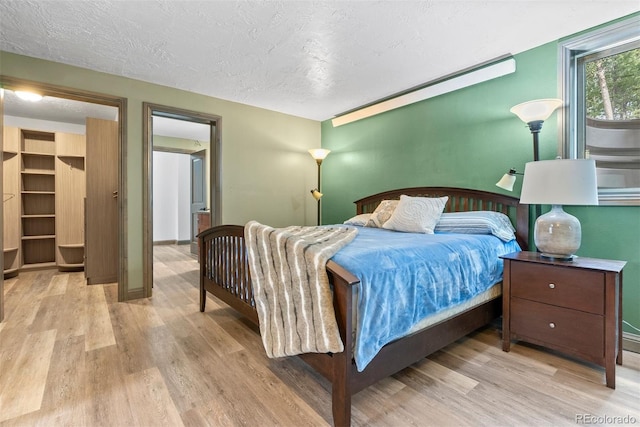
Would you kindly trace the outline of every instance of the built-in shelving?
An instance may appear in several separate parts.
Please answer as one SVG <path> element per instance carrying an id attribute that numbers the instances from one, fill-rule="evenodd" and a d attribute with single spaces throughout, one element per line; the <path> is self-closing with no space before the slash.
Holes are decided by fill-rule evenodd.
<path id="1" fill-rule="evenodd" d="M 84 227 L 78 224 L 84 224 L 84 200 L 86 192 L 85 159 L 86 150 L 85 143 L 85 135 L 62 133 L 56 133 L 56 156 L 55 160 L 56 182 L 56 232 L 57 236 L 56 257 L 58 268 L 66 271 L 83 269 L 85 260 Z"/>
<path id="2" fill-rule="evenodd" d="M 83 269 L 85 263 L 84 200 L 86 192 L 85 161 L 85 135 L 36 131 L 8 127 L 4 127 L 2 152 L 3 166 L 3 216 L 4 276 L 9 277 L 22 270 L 58 267 L 67 270 Z"/>
<path id="3" fill-rule="evenodd" d="M 21 188 L 22 210 L 21 214 L 22 242 L 22 260 L 23 268 L 42 268 L 55 262 L 55 242 L 56 238 L 55 219 L 55 201 L 56 195 L 55 180 L 55 134 L 44 132 L 29 131 L 23 130 L 21 141 Z"/>
<path id="4" fill-rule="evenodd" d="M 59 269 L 67 271 L 80 269 L 84 267 L 84 244 L 63 244 L 58 246 L 58 250 L 61 257 L 61 261 L 58 261 L 58 265 Z"/>
<path id="5" fill-rule="evenodd" d="M 13 247 L 7 248 L 6 246 L 3 250 L 4 262 L 5 267 L 3 271 L 4 278 L 9 278 L 15 276 L 20 268 L 17 267 L 18 263 L 15 262 L 18 255 L 19 247 Z"/>

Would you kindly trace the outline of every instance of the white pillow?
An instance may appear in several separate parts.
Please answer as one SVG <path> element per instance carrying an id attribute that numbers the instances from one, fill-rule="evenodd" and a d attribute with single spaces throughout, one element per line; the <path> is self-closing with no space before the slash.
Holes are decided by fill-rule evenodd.
<path id="1" fill-rule="evenodd" d="M 432 234 L 448 200 L 448 197 L 430 198 L 432 197 L 413 197 L 402 195 L 397 206 L 389 220 L 383 224 L 383 228 L 398 231 Z"/>
<path id="2" fill-rule="evenodd" d="M 399 202 L 399 200 L 382 200 L 371 215 L 370 219 L 366 224 L 367 227 L 382 228 L 383 224 L 390 218 Z"/>
<path id="3" fill-rule="evenodd" d="M 371 216 L 370 212 L 365 214 L 360 214 L 353 217 L 343 222 L 343 224 L 357 226 L 365 226 L 369 220 Z"/>

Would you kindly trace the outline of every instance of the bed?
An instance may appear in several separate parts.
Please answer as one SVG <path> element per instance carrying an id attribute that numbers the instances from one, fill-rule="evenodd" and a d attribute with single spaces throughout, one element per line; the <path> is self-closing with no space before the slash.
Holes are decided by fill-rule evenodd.
<path id="1" fill-rule="evenodd" d="M 354 290 L 360 282 L 358 278 L 331 259 L 325 267 L 333 290 L 333 304 L 339 331 L 345 350 L 339 353 L 309 353 L 298 356 L 331 382 L 333 423 L 337 426 L 349 426 L 351 419 L 351 396 L 378 381 L 395 373 L 498 318 L 501 313 L 501 298 L 499 294 L 424 328 L 384 345 L 368 363 L 364 369 L 359 370 L 354 360 L 353 351 L 355 345 L 354 322 Z M 238 311 L 256 324 L 259 323 L 253 295 L 243 226 L 233 225 L 221 225 L 206 230 L 198 236 L 200 244 L 200 311 L 205 311 L 207 291 Z M 443 212 L 491 211 L 501 212 L 508 216 L 514 225 L 516 241 L 523 250 L 527 249 L 529 238 L 529 205 L 520 205 L 518 199 L 508 196 L 475 190 L 441 187 L 415 187 L 382 192 L 356 201 L 356 215 L 372 213 L 383 200 L 397 200 L 403 195 L 414 197 L 449 197 Z"/>

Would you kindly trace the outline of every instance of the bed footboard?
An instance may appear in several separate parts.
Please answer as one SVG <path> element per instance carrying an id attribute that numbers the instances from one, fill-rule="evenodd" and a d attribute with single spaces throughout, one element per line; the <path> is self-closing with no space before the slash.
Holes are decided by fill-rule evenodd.
<path id="1" fill-rule="evenodd" d="M 244 227 L 237 225 L 223 225 L 211 228 L 199 234 L 200 280 L 200 311 L 204 312 L 206 305 L 206 292 L 211 293 L 244 315 L 257 325 L 259 323 L 251 286 L 244 236 Z M 299 355 L 332 383 L 332 406 L 334 425 L 349 425 L 351 414 L 351 384 L 355 367 L 349 350 L 336 354 L 318 354 L 314 353 Z M 349 349 L 353 348 L 352 321 L 352 286 L 359 283 L 358 279 L 333 261 L 327 263 L 327 271 L 334 290 L 334 305 L 337 323 L 345 348 Z"/>
<path id="2" fill-rule="evenodd" d="M 244 227 L 237 225 L 223 225 L 214 227 L 204 231 L 197 236 L 199 241 L 200 279 L 200 311 L 204 312 L 206 304 L 206 292 L 208 291 L 245 316 L 258 326 L 258 319 L 253 296 L 244 237 Z"/>

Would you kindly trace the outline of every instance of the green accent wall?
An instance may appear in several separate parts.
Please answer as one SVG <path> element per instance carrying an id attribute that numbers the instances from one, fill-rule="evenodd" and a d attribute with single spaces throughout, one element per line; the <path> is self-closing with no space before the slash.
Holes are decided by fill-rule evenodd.
<path id="1" fill-rule="evenodd" d="M 322 123 L 322 147 L 333 150 L 323 164 L 322 207 L 323 223 L 340 223 L 356 213 L 353 201 L 365 196 L 390 189 L 418 186 L 447 186 L 471 188 L 519 196 L 522 180 L 519 176 L 513 194 L 500 189 L 494 185 L 511 166 L 523 172 L 525 163 L 533 160 L 532 136 L 525 124 L 508 110 L 516 104 L 533 99 L 557 97 L 557 43 L 553 42 L 516 55 L 516 73 L 335 128 L 329 120 Z M 640 329 L 640 206 L 599 206 L 595 207 L 568 207 L 566 211 L 577 216 L 582 224 L 583 236 L 578 256 L 625 260 L 623 318 Z M 559 132 L 557 115 L 553 115 L 544 125 L 540 137 L 540 159 L 552 159 L 558 154 Z M 637 333 L 625 325 L 624 331 Z"/>

